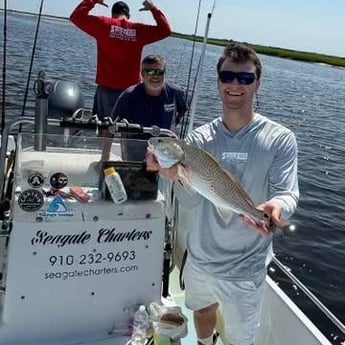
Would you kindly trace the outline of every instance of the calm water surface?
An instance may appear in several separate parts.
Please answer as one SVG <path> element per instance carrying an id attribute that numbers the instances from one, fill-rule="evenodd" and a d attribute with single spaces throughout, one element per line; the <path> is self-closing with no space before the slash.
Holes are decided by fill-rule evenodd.
<path id="1" fill-rule="evenodd" d="M 292 129 L 296 134 L 299 146 L 299 177 L 301 197 L 298 209 L 294 217 L 299 229 L 294 235 L 276 237 L 275 242 L 275 251 L 283 263 L 290 267 L 293 273 L 309 287 L 338 318 L 345 322 L 345 272 L 344 268 L 345 236 L 345 181 L 344 177 L 345 165 L 345 70 L 329 66 L 299 62 L 265 56 L 261 56 L 264 68 L 261 88 L 258 99 L 258 110 L 262 113 Z M 68 23 L 61 23 L 45 20 L 41 25 L 33 71 L 33 80 L 39 71 L 44 70 L 53 78 L 63 78 L 77 81 L 82 89 L 87 107 L 91 107 L 95 87 L 94 83 L 96 48 L 93 40 Z M 10 15 L 8 21 L 8 65 L 7 114 L 9 118 L 20 116 L 21 112 L 36 22 L 31 17 Z M 208 46 L 196 115 L 197 125 L 212 119 L 220 114 L 222 108 L 217 95 L 215 66 L 222 47 Z M 172 38 L 168 38 L 147 48 L 144 53 L 160 53 L 168 59 L 168 78 L 186 87 L 192 46 L 190 42 Z M 33 95 L 31 89 L 26 109 L 30 113 L 34 108 Z M 195 66 L 200 52 L 198 45 L 195 60 Z M 0 26 L 4 22 L 0 16 Z"/>

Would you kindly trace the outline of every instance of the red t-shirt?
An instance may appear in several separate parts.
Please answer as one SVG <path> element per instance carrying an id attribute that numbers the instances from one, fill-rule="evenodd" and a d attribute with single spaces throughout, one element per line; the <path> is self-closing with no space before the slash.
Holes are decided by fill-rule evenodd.
<path id="1" fill-rule="evenodd" d="M 125 19 L 118 19 L 107 17 L 88 15 L 97 2 L 97 0 L 83 0 L 76 8 L 70 16 L 71 21 L 82 30 L 93 37 L 97 40 L 97 68 L 96 83 L 101 86 L 113 89 L 125 89 L 134 84 L 140 83 L 140 76 L 141 56 L 144 45 L 160 40 L 169 36 L 172 32 L 167 19 L 161 11 L 156 8 L 151 10 L 157 25 L 150 25 L 132 22 Z"/>

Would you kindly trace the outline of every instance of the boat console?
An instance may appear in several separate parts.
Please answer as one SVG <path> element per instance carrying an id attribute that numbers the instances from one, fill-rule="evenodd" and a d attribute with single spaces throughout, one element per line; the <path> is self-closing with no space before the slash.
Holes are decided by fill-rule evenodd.
<path id="1" fill-rule="evenodd" d="M 145 156 L 147 140 L 141 139 L 155 134 L 172 135 L 170 131 L 121 123 L 103 122 L 80 111 L 77 115 L 57 120 L 48 119 L 47 123 L 60 128 L 60 134 L 53 134 L 37 131 L 37 119 L 30 119 L 36 128 L 35 132 L 19 133 L 16 139 L 16 148 L 9 153 L 2 149 L 4 166 L 2 179 L 4 186 L 2 192 L 3 204 L 9 205 L 2 215 L 2 228 L 0 234 L 0 345 L 57 344 L 123 344 L 127 342 L 134 311 L 142 304 L 149 306 L 152 302 L 161 303 L 163 291 L 167 291 L 163 267 L 170 267 L 163 262 L 170 256 L 166 249 L 173 246 L 167 240 L 171 229 L 168 225 L 165 196 L 158 187 L 158 177 L 156 173 L 146 171 Z M 117 170 L 126 189 L 128 201 L 116 205 L 110 197 L 104 179 L 104 169 L 111 166 Z M 86 135 L 71 135 L 69 130 L 77 128 L 97 129 L 102 126 L 112 126 L 115 138 L 108 139 Z M 106 139 L 111 148 L 109 161 L 102 161 L 102 152 Z M 48 128 L 42 118 L 40 128 Z"/>

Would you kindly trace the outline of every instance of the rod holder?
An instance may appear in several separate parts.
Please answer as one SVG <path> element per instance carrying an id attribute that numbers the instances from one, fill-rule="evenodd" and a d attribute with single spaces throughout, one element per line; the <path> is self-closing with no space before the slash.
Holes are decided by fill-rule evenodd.
<path id="1" fill-rule="evenodd" d="M 35 138 L 34 149 L 37 151 L 45 151 L 46 149 L 46 138 L 47 128 L 48 106 L 48 99 L 46 98 L 41 98 L 37 97 L 36 99 L 35 114 Z"/>

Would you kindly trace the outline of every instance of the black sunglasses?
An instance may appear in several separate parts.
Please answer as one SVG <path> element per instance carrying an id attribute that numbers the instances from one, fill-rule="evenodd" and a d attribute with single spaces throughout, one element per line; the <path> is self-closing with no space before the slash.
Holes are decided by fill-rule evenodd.
<path id="1" fill-rule="evenodd" d="M 165 74 L 165 70 L 163 69 L 159 69 L 148 68 L 144 69 L 144 71 L 147 75 L 152 76 L 161 76 Z"/>
<path id="2" fill-rule="evenodd" d="M 219 78 L 222 83 L 230 83 L 234 81 L 235 78 L 237 80 L 239 84 L 247 85 L 251 84 L 255 81 L 256 77 L 255 73 L 253 72 L 233 72 L 228 70 L 224 70 L 219 72 Z"/>

